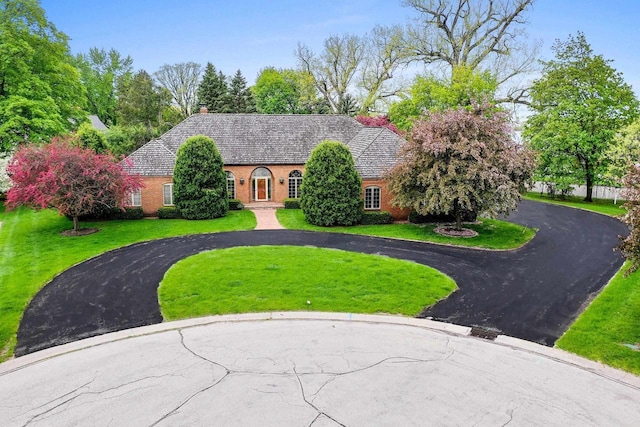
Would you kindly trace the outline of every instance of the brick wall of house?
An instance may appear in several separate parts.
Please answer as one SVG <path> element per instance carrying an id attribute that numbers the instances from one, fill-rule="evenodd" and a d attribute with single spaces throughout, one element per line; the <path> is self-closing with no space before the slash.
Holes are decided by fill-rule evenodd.
<path id="1" fill-rule="evenodd" d="M 163 185 L 172 182 L 172 176 L 152 177 L 143 177 L 144 187 L 141 191 L 143 212 L 147 216 L 155 216 L 159 208 L 163 207 Z M 288 196 L 289 187 L 288 182 L 289 173 L 294 170 L 298 170 L 304 174 L 304 165 L 271 165 L 265 167 L 270 170 L 272 177 L 272 202 L 282 203 Z M 235 178 L 236 198 L 240 200 L 244 205 L 253 202 L 251 179 L 252 172 L 257 168 L 254 166 L 225 166 L 224 170 L 234 173 Z M 392 197 L 387 191 L 385 182 L 381 180 L 363 180 L 362 194 L 364 198 L 364 189 L 369 186 L 377 186 L 381 188 L 381 210 L 391 212 L 395 219 L 406 219 L 409 211 L 393 207 L 390 202 Z M 280 177 L 284 182 L 280 184 Z"/>

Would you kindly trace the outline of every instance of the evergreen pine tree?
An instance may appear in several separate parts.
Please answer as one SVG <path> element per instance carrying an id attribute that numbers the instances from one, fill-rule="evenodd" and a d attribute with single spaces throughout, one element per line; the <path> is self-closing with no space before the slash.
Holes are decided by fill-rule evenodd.
<path id="1" fill-rule="evenodd" d="M 236 113 L 252 113 L 256 112 L 256 104 L 252 93 L 248 87 L 247 89 L 247 82 L 239 69 L 237 71 L 232 80 L 230 86 L 231 112 Z"/>
<path id="2" fill-rule="evenodd" d="M 198 100 L 200 104 L 205 104 L 209 112 L 216 113 L 222 113 L 231 112 L 231 98 L 226 78 L 222 71 L 218 72 L 213 64 L 208 63 L 205 70 L 203 77 L 198 89 Z"/>

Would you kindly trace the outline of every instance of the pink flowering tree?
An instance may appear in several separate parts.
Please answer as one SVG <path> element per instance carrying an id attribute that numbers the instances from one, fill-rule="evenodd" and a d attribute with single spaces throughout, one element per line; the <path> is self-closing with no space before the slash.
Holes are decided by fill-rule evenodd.
<path id="1" fill-rule="evenodd" d="M 394 194 L 393 204 L 403 208 L 410 208 L 423 215 L 433 214 L 453 215 L 456 219 L 456 229 L 461 230 L 463 212 L 468 211 L 493 217 L 506 214 L 516 208 L 524 184 L 530 180 L 533 167 L 533 155 L 514 142 L 506 114 L 495 110 L 491 105 L 475 105 L 472 111 L 461 108 L 432 113 L 424 119 L 416 122 L 406 144 L 401 151 L 400 160 L 388 175 L 389 190 Z"/>
<path id="2" fill-rule="evenodd" d="M 398 128 L 394 124 L 390 122 L 388 116 L 383 115 L 379 116 L 357 116 L 356 119 L 357 121 L 366 126 L 377 127 L 385 127 L 395 133 L 400 135 L 401 134 Z"/>
<path id="3" fill-rule="evenodd" d="M 15 153 L 6 170 L 13 184 L 7 194 L 6 208 L 11 209 L 24 205 L 35 209 L 56 208 L 59 213 L 73 218 L 74 233 L 78 233 L 78 217 L 91 213 L 98 207 L 123 208 L 125 197 L 141 187 L 140 177 L 128 173 L 126 164 L 119 163 L 111 154 L 96 154 L 93 150 L 70 145 L 69 141 L 55 138 L 51 143 L 43 145 L 32 144 L 23 146 Z"/>
<path id="4" fill-rule="evenodd" d="M 640 265 L 640 164 L 635 163 L 629 166 L 628 172 L 623 178 L 623 186 L 624 188 L 622 196 L 626 201 L 624 205 L 628 212 L 622 218 L 623 222 L 629 226 L 629 232 L 628 236 L 624 237 L 619 247 L 622 253 L 632 263 L 626 274 L 629 274 L 638 269 Z"/>

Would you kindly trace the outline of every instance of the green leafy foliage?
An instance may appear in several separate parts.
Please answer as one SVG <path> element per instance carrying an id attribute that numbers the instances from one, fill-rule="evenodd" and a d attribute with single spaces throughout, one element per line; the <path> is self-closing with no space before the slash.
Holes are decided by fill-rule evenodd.
<path id="1" fill-rule="evenodd" d="M 149 128 L 154 128 L 162 125 L 162 111 L 171 104 L 171 94 L 164 88 L 157 85 L 149 74 L 145 70 L 140 70 L 134 75 L 120 79 L 117 89 L 116 113 L 118 124 L 126 126 L 139 125 L 143 125 Z"/>
<path id="2" fill-rule="evenodd" d="M 213 140 L 203 135 L 197 135 L 187 139 L 178 151 L 174 171 L 174 198 L 176 207 L 184 219 L 210 219 L 225 216 L 229 208 L 227 192 L 227 177 L 223 167 L 223 160 Z"/>
<path id="3" fill-rule="evenodd" d="M 201 81 L 198 88 L 198 102 L 205 105 L 210 113 L 224 113 L 231 112 L 231 97 L 229 87 L 225 76 L 222 71 L 218 72 L 213 64 L 208 63 L 206 67 Z"/>
<path id="4" fill-rule="evenodd" d="M 86 54 L 78 54 L 75 61 L 81 75 L 82 82 L 86 90 L 87 101 L 89 112 L 98 116 L 102 122 L 109 126 L 116 124 L 116 89 L 123 79 L 130 79 L 132 70 L 133 61 L 130 56 L 124 57 L 115 49 L 106 50 L 94 47 Z"/>
<path id="5" fill-rule="evenodd" d="M 361 219 L 363 203 L 361 197 L 361 179 L 356 169 L 352 155 L 347 146 L 337 141 L 324 141 L 313 150 L 307 163 L 302 183 L 300 205 L 306 219 L 311 224 L 323 226 L 344 225 L 354 225 Z"/>
<path id="6" fill-rule="evenodd" d="M 615 136 L 613 142 L 607 149 L 604 155 L 608 159 L 609 163 L 605 174 L 604 175 L 605 183 L 614 186 L 621 186 L 623 177 L 629 172 L 630 165 L 636 163 L 640 156 L 640 118 L 629 125 L 621 129 Z"/>
<path id="7" fill-rule="evenodd" d="M 55 136 L 71 131 L 77 123 L 81 122 L 87 115 L 83 110 L 85 95 L 78 72 L 74 65 L 69 52 L 68 37 L 46 19 L 45 13 L 36 0 L 7 0 L 0 3 L 0 152 L 11 152 L 17 145 L 27 142 L 46 142 Z"/>
<path id="8" fill-rule="evenodd" d="M 413 122 L 423 115 L 431 111 L 443 111 L 450 108 L 464 107 L 471 110 L 473 102 L 490 101 L 494 99 L 497 86 L 496 80 L 490 73 L 473 71 L 469 66 L 453 66 L 451 79 L 443 80 L 430 76 L 424 77 L 418 76 L 407 94 L 402 95 L 402 100 L 391 105 L 389 112 L 390 119 L 399 128 L 403 130 L 409 130 Z"/>
<path id="9" fill-rule="evenodd" d="M 78 129 L 75 136 L 78 145 L 84 148 L 88 148 L 98 153 L 104 152 L 107 148 L 107 142 L 104 134 L 96 129 L 89 123 L 83 123 Z"/>
<path id="10" fill-rule="evenodd" d="M 409 208 L 422 215 L 453 215 L 456 219 L 456 228 L 460 229 L 464 212 L 482 213 L 490 217 L 506 214 L 516 208 L 524 184 L 530 180 L 533 166 L 532 155 L 517 145 L 512 138 L 507 116 L 490 105 L 476 105 L 474 112 L 462 108 L 433 113 L 426 120 L 416 122 L 408 140 L 402 150 L 399 162 L 388 174 L 388 188 L 394 195 L 393 204 L 403 208 Z"/>
<path id="11" fill-rule="evenodd" d="M 324 113 L 328 111 L 326 103 L 317 97 L 312 75 L 306 72 L 286 69 L 278 70 L 272 67 L 268 67 L 262 70 L 252 89 L 258 112 L 268 114 L 295 114 Z"/>
<path id="12" fill-rule="evenodd" d="M 244 206 L 240 199 L 229 199 L 229 210 L 241 210 L 245 207 Z"/>
<path id="13" fill-rule="evenodd" d="M 365 225 L 391 224 L 393 223 L 393 217 L 390 212 L 382 211 L 378 212 L 363 212 L 362 216 L 359 222 L 360 224 Z"/>
<path id="14" fill-rule="evenodd" d="M 158 209 L 157 214 L 158 219 L 176 219 L 181 218 L 181 217 L 180 213 L 177 208 L 173 207 L 163 207 Z"/>
<path id="15" fill-rule="evenodd" d="M 586 201 L 592 201 L 592 186 L 601 182 L 601 177 L 605 174 L 610 162 L 604 154 L 610 147 L 617 132 L 623 127 L 631 123 L 638 114 L 638 102 L 632 89 L 618 72 L 600 55 L 595 55 L 583 34 L 579 32 L 576 37 L 570 36 L 567 41 L 557 41 L 554 45 L 555 59 L 544 63 L 543 76 L 534 82 L 531 92 L 531 107 L 535 113 L 526 121 L 524 135 L 530 148 L 538 152 L 538 163 L 537 178 L 542 181 L 577 184 L 584 183 L 587 188 Z"/>
<path id="16" fill-rule="evenodd" d="M 300 209 L 300 199 L 288 198 L 283 200 L 283 202 L 285 209 Z"/>

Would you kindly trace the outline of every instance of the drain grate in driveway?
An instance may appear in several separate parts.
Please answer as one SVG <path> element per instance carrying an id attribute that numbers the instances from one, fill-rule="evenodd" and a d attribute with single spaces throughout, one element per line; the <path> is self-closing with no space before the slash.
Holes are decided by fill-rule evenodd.
<path id="1" fill-rule="evenodd" d="M 471 329 L 470 335 L 473 336 L 493 341 L 500 335 L 501 331 L 495 329 L 476 326 L 473 326 Z"/>

